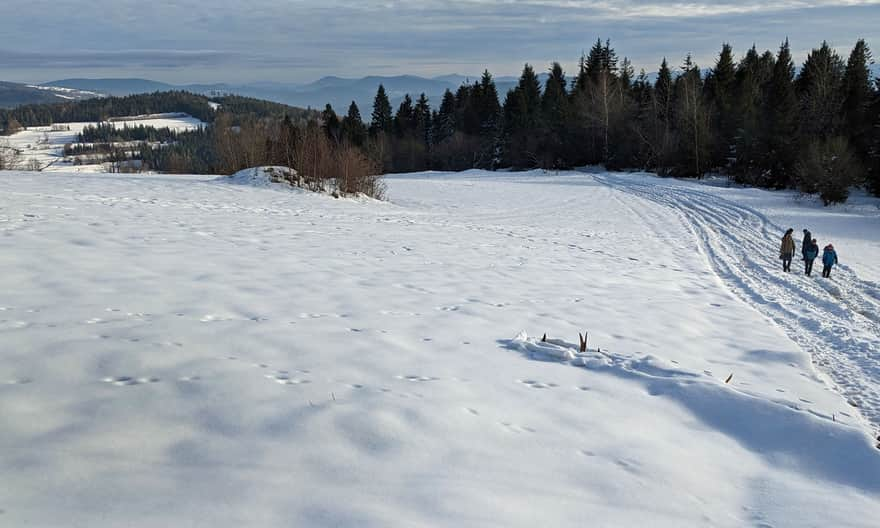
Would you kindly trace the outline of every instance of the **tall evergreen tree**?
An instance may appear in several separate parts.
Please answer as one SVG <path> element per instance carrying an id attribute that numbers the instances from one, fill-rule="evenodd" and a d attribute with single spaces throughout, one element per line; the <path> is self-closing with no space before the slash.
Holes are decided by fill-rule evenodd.
<path id="1" fill-rule="evenodd" d="M 763 112 L 765 89 L 772 75 L 774 58 L 769 54 L 760 55 L 753 44 L 739 64 L 736 73 L 736 109 L 738 126 L 736 138 L 736 154 L 735 169 L 742 179 L 753 183 L 762 177 L 763 170 L 761 163 L 765 133 Z"/>
<path id="2" fill-rule="evenodd" d="M 798 101 L 794 89 L 795 68 L 791 55 L 788 38 L 781 45 L 776 57 L 774 68 L 767 90 L 765 106 L 763 111 L 767 143 L 763 166 L 767 169 L 769 180 L 765 184 L 779 189 L 788 186 L 793 182 L 797 148 L 797 112 Z"/>
<path id="3" fill-rule="evenodd" d="M 440 107 L 434 120 L 434 143 L 440 143 L 451 137 L 455 133 L 456 127 L 456 99 L 451 90 L 447 89 L 444 94 Z"/>
<path id="4" fill-rule="evenodd" d="M 417 133 L 428 149 L 433 143 L 432 115 L 428 97 L 423 93 L 421 93 L 416 103 L 414 111 L 415 126 Z"/>
<path id="5" fill-rule="evenodd" d="M 701 177 L 707 165 L 708 151 L 708 117 L 703 99 L 703 84 L 701 72 L 698 66 L 688 54 L 682 67 L 682 74 L 676 79 L 677 125 L 679 132 L 679 145 L 680 153 L 677 165 L 680 173 L 691 176 Z"/>
<path id="6" fill-rule="evenodd" d="M 403 137 L 413 132 L 416 126 L 415 111 L 412 99 L 407 93 L 399 106 L 394 118 L 394 130 L 398 137 Z"/>
<path id="7" fill-rule="evenodd" d="M 654 127 L 651 140 L 654 160 L 657 168 L 661 173 L 667 170 L 672 163 L 671 157 L 673 150 L 673 121 L 674 117 L 672 75 L 665 56 L 659 68 L 653 91 L 654 99 Z"/>
<path id="8" fill-rule="evenodd" d="M 542 148 L 544 160 L 543 165 L 549 168 L 565 168 L 568 164 L 565 140 L 568 127 L 569 113 L 567 91 L 567 81 L 562 67 L 558 62 L 554 62 L 551 67 L 549 76 L 546 82 L 541 102 L 542 118 L 544 129 L 542 135 L 544 139 Z"/>
<path id="9" fill-rule="evenodd" d="M 481 135 L 485 137 L 494 137 L 500 114 L 500 107 L 497 89 L 492 75 L 486 69 L 481 78 L 477 95 L 476 107 L 480 121 Z"/>
<path id="10" fill-rule="evenodd" d="M 873 83 L 870 77 L 869 65 L 871 61 L 871 52 L 863 39 L 859 39 L 850 54 L 846 67 L 843 79 L 843 117 L 845 125 L 844 130 L 856 154 L 862 162 L 867 162 L 873 125 L 872 116 L 870 112 L 874 96 Z"/>
<path id="11" fill-rule="evenodd" d="M 342 120 L 341 126 L 343 139 L 350 144 L 358 146 L 362 146 L 366 139 L 367 131 L 362 119 L 359 108 L 353 100 L 349 107 L 347 114 Z"/>
<path id="12" fill-rule="evenodd" d="M 723 46 L 715 65 L 706 81 L 706 90 L 712 106 L 711 111 L 714 127 L 711 165 L 718 167 L 723 167 L 727 165 L 727 160 L 730 156 L 735 144 L 737 128 L 736 95 L 736 66 L 734 61 L 732 47 L 726 42 Z"/>
<path id="13" fill-rule="evenodd" d="M 337 115 L 330 104 L 328 102 L 321 116 L 322 118 L 323 128 L 327 136 L 334 144 L 338 144 L 341 140 L 341 124 Z"/>
<path id="14" fill-rule="evenodd" d="M 374 100 L 370 131 L 374 135 L 382 133 L 390 133 L 393 128 L 392 108 L 384 87 L 381 83 Z"/>
<path id="15" fill-rule="evenodd" d="M 841 88 L 844 72 L 843 61 L 827 42 L 823 42 L 820 47 L 812 50 L 806 59 L 795 84 L 800 102 L 800 128 L 803 135 L 808 138 L 828 138 L 839 134 L 843 120 L 842 115 L 843 90 Z"/>

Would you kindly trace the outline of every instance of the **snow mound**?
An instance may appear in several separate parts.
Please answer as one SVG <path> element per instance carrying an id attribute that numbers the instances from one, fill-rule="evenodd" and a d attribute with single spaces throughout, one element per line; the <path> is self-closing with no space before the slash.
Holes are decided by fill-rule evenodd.
<path id="1" fill-rule="evenodd" d="M 245 185 L 257 187 L 270 187 L 295 188 L 294 182 L 298 179 L 297 171 L 291 168 L 280 166 L 261 166 L 242 170 L 231 175 L 219 178 L 218 181 L 240 185 Z"/>

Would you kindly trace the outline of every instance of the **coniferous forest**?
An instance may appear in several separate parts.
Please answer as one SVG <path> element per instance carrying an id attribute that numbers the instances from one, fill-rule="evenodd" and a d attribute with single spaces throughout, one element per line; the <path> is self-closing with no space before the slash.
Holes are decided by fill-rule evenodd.
<path id="1" fill-rule="evenodd" d="M 863 184 L 880 193 L 880 80 L 870 78 L 871 52 L 861 39 L 844 59 L 825 42 L 811 51 L 798 71 L 786 40 L 775 52 L 750 49 L 738 60 L 731 46 L 724 44 L 712 69 L 702 70 L 689 56 L 676 66 L 663 59 L 653 80 L 643 71 L 636 75 L 628 59 L 619 58 L 609 41 L 598 41 L 581 59 L 575 77 L 568 76 L 557 62 L 551 65 L 545 83 L 531 65 L 524 66 L 518 85 L 500 100 L 489 71 L 476 83 L 463 85 L 454 93 L 448 90 L 435 110 L 423 96 L 415 100 L 407 96 L 393 115 L 382 87 L 378 88 L 368 135 L 385 143 L 382 160 L 385 171 L 407 171 L 427 169 L 459 170 L 468 168 L 561 169 L 600 163 L 611 169 L 645 169 L 669 176 L 700 177 L 710 172 L 727 174 L 740 183 L 770 188 L 795 188 L 820 195 L 826 203 L 845 201 L 850 187 Z M 359 143 L 360 137 L 350 136 L 346 140 Z"/>
<path id="2" fill-rule="evenodd" d="M 740 58 L 726 43 L 709 69 L 702 69 L 687 55 L 679 65 L 662 60 L 655 75 L 636 74 L 628 58 L 619 58 L 609 41 L 597 40 L 572 76 L 557 63 L 551 64 L 544 82 L 532 65 L 525 65 L 516 88 L 500 95 L 488 70 L 476 82 L 462 84 L 454 93 L 448 89 L 439 102 L 409 95 L 394 109 L 384 88 L 379 85 L 370 115 L 365 118 L 354 102 L 341 115 L 329 105 L 320 113 L 242 97 L 213 98 L 219 110 L 204 97 L 181 92 L 89 100 L 57 105 L 33 105 L 0 112 L 0 127 L 10 133 L 16 127 L 160 112 L 186 112 L 211 124 L 208 128 L 182 133 L 139 129 L 120 131 L 100 126 L 87 130 L 81 141 L 107 141 L 121 133 L 128 139 L 146 139 L 139 151 L 132 153 L 146 169 L 168 172 L 229 173 L 252 166 L 271 164 L 291 166 L 303 174 L 321 181 L 339 172 L 356 174 L 469 169 L 561 169 L 596 164 L 619 170 L 633 169 L 653 171 L 665 176 L 701 177 L 708 173 L 722 173 L 743 184 L 779 189 L 792 188 L 819 194 L 825 203 L 845 202 L 850 188 L 861 185 L 880 195 L 880 79 L 870 78 L 871 51 L 861 39 L 845 58 L 825 42 L 811 51 L 798 69 L 787 41 L 774 51 L 747 50 Z"/>

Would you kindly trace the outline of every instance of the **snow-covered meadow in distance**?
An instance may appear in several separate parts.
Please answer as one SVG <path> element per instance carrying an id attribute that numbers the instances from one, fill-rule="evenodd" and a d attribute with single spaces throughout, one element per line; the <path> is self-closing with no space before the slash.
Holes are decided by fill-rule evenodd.
<path id="1" fill-rule="evenodd" d="M 794 195 L 598 171 L 557 173 L 428 173 L 388 176 L 388 202 L 340 199 L 232 178 L 189 176 L 0 172 L 0 526 L 720 526 L 727 527 L 876 526 L 880 508 L 880 309 L 880 200 L 859 197 L 853 205 L 825 208 Z M 778 241 L 786 227 L 809 228 L 821 245 L 834 242 L 842 261 L 829 280 L 780 271 Z M 578 334 L 586 332 L 587 352 L 579 352 Z"/>
<path id="2" fill-rule="evenodd" d="M 87 126 L 96 126 L 100 124 L 109 124 L 116 128 L 144 126 L 158 128 L 167 128 L 179 132 L 193 130 L 207 125 L 203 122 L 185 113 L 167 113 L 122 117 L 117 117 L 105 122 L 80 122 L 60 123 L 50 126 L 29 127 L 9 136 L 0 138 L 3 146 L 13 148 L 20 152 L 19 164 L 23 167 L 35 162 L 43 172 L 108 172 L 103 164 L 92 164 L 74 165 L 74 157 L 64 157 L 64 145 L 79 145 L 78 136 Z"/>

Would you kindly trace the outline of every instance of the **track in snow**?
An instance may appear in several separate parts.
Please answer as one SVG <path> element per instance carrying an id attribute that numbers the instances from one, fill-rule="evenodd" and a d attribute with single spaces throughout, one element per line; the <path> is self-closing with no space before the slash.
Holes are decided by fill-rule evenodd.
<path id="1" fill-rule="evenodd" d="M 792 274 L 783 273 L 778 258 L 778 245 L 784 228 L 773 223 L 761 213 L 710 193 L 683 186 L 675 180 L 636 181 L 631 177 L 606 174 L 594 175 L 596 180 L 610 187 L 677 211 L 697 236 L 700 249 L 717 275 L 737 296 L 782 327 L 788 336 L 812 356 L 813 363 L 832 380 L 837 389 L 861 414 L 875 434 L 880 430 L 880 285 L 859 278 L 853 270 L 844 265 L 835 267 L 831 280 L 804 276 L 796 260 Z M 815 275 L 820 275 L 822 265 L 819 261 Z"/>

